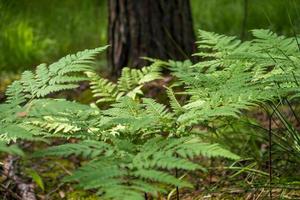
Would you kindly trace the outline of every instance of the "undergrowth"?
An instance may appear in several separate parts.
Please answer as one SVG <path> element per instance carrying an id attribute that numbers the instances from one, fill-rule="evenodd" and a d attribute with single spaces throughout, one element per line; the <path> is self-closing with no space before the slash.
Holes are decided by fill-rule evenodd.
<path id="1" fill-rule="evenodd" d="M 96 55 L 104 51 L 106 47 L 83 51 L 73 55 L 69 55 L 50 65 L 40 64 L 34 72 L 24 71 L 20 79 L 12 83 L 6 91 L 6 102 L 0 105 L 0 132 L 1 144 L 0 149 L 3 153 L 15 155 L 28 159 L 51 157 L 71 158 L 75 156 L 81 163 L 68 175 L 60 180 L 64 183 L 70 183 L 80 189 L 90 191 L 104 199 L 144 199 L 150 197 L 160 197 L 180 188 L 193 188 L 192 178 L 187 175 L 198 170 L 205 174 L 219 171 L 219 166 L 206 166 L 207 158 L 221 165 L 220 168 L 232 170 L 231 178 L 246 174 L 246 184 L 257 187 L 275 187 L 279 185 L 298 185 L 297 170 L 290 174 L 282 173 L 283 166 L 290 170 L 295 169 L 294 163 L 299 163 L 300 139 L 295 123 L 298 119 L 293 102 L 299 97 L 299 74 L 300 55 L 298 47 L 298 38 L 287 38 L 266 30 L 252 30 L 254 40 L 242 42 L 236 38 L 203 31 L 199 32 L 198 52 L 194 56 L 200 56 L 202 61 L 195 63 L 188 61 L 164 61 L 152 59 L 152 65 L 139 69 L 124 68 L 119 79 L 115 83 L 98 75 L 92 66 Z M 87 105 L 74 101 L 56 98 L 55 93 L 76 88 L 83 81 L 88 81 L 96 103 Z M 168 102 L 163 104 L 145 94 L 145 88 L 149 82 L 165 78 L 161 71 L 165 68 L 169 70 L 173 78 L 170 84 L 164 86 Z M 255 110 L 262 110 L 271 123 L 264 125 L 255 120 Z M 47 143 L 54 143 L 47 148 L 42 145 L 34 150 L 24 146 L 24 141 L 40 144 Z M 286 118 L 283 110 L 293 114 L 293 119 Z M 62 140 L 61 144 L 55 143 L 58 138 Z M 235 161 L 230 165 L 229 160 Z"/>

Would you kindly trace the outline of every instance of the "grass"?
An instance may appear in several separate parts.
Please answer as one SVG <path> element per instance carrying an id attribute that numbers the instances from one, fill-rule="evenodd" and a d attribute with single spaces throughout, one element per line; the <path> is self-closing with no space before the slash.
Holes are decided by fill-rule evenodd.
<path id="1" fill-rule="evenodd" d="M 24 0 L 0 0 L 0 16 L 1 20 L 0 29 L 0 71 L 17 71 L 26 69 L 39 63 L 45 62 L 49 63 L 64 55 L 84 49 L 97 47 L 107 43 L 106 32 L 107 34 L 107 0 L 86 0 L 82 1 L 62 0 L 32 0 L 28 1 Z M 248 13 L 247 22 L 245 28 L 245 36 L 249 37 L 249 30 L 256 28 L 267 28 L 286 35 L 292 35 L 294 31 L 300 33 L 300 2 L 296 0 L 248 0 Z M 243 30 L 244 12 L 244 6 L 245 0 L 190 0 L 192 11 L 195 30 L 202 29 L 232 35 L 241 35 Z"/>
<path id="2" fill-rule="evenodd" d="M 248 13 L 246 27 L 245 26 L 246 31 L 259 28 L 270 29 L 281 34 L 288 35 L 293 35 L 293 27 L 296 33 L 300 33 L 300 15 L 299 11 L 300 7 L 300 2 L 296 0 L 248 0 Z M 200 27 L 203 30 L 212 31 L 229 35 L 241 35 L 244 18 L 244 6 L 245 0 L 191 0 L 191 4 L 194 21 L 194 26 L 197 31 Z M 247 37 L 251 36 L 248 32 L 246 36 Z"/>
<path id="3" fill-rule="evenodd" d="M 0 16 L 1 20 L 0 29 L 0 62 L 0 71 L 15 71 L 22 70 L 42 62 L 50 62 L 64 55 L 84 49 L 97 47 L 106 43 L 106 25 L 107 21 L 106 6 L 106 1 L 88 0 L 82 1 L 62 0 L 53 0 L 49 1 L 43 0 L 33 0 L 29 1 L 23 0 L 0 0 Z"/>

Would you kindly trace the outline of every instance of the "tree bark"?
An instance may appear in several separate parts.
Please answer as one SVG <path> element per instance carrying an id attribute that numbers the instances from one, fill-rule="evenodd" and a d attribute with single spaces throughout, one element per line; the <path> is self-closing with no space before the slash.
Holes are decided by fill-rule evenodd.
<path id="1" fill-rule="evenodd" d="M 140 67 L 148 63 L 140 57 L 149 57 L 163 59 L 170 59 L 181 60 L 188 59 L 195 49 L 195 37 L 192 20 L 189 0 L 108 0 L 109 4 L 109 17 L 108 38 L 110 46 L 108 53 L 108 58 L 109 64 L 112 70 L 112 75 L 117 76 L 120 74 L 122 67 Z"/>

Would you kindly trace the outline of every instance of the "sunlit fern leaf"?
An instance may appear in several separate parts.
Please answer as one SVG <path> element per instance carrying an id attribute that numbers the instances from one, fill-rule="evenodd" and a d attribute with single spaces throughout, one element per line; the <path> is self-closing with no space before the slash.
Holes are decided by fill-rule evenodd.
<path id="1" fill-rule="evenodd" d="M 121 91 L 127 92 L 132 90 L 137 87 L 151 81 L 162 78 L 161 77 L 160 72 L 161 69 L 159 65 L 153 64 L 147 67 L 143 67 L 142 69 L 134 69 L 128 68 L 126 67 L 122 69 L 122 72 L 120 77 L 118 80 L 118 89 Z"/>
<path id="2" fill-rule="evenodd" d="M 110 81 L 106 79 L 101 77 L 94 72 L 86 72 L 87 76 L 89 77 L 90 83 L 90 87 L 92 91 L 93 95 L 93 97 L 97 98 L 97 99 L 96 103 L 109 102 L 114 102 L 116 101 L 125 94 L 124 92 L 120 92 L 117 87 L 117 85 Z"/>
<path id="3" fill-rule="evenodd" d="M 103 110 L 103 114 L 115 118 L 126 118 L 135 117 L 139 115 L 142 111 L 142 105 L 140 104 L 136 101 L 128 97 L 124 97 L 120 99 L 116 102 L 117 103 L 112 104 L 111 108 L 104 111 Z"/>
<path id="4" fill-rule="evenodd" d="M 101 112 L 98 108 L 92 107 L 88 105 L 81 104 L 77 102 L 73 101 L 69 101 L 64 99 L 54 99 L 47 98 L 43 99 L 35 99 L 25 106 L 25 108 L 28 112 L 28 116 L 32 117 L 49 116 L 53 115 L 58 116 L 66 116 L 70 115 L 74 116 L 75 114 L 80 113 L 81 113 L 83 118 L 85 113 L 86 114 L 92 114 L 97 115 Z"/>
<path id="5" fill-rule="evenodd" d="M 57 62 L 54 63 L 49 66 L 49 71 L 55 75 L 63 75 L 74 72 L 83 72 L 87 71 L 91 69 L 90 65 L 93 64 L 93 61 L 96 55 L 101 52 L 107 49 L 108 45 L 103 47 L 97 48 L 89 50 L 85 50 L 77 53 L 76 54 L 68 55 L 62 58 Z"/>
<path id="6" fill-rule="evenodd" d="M 148 115 L 152 115 L 153 117 L 157 117 L 162 120 L 165 119 L 172 119 L 173 116 L 171 112 L 169 112 L 165 105 L 160 104 L 154 101 L 153 99 L 149 98 L 143 98 L 143 103 L 145 107 L 145 110 Z"/>
<path id="7" fill-rule="evenodd" d="M 18 105 L 23 104 L 26 100 L 22 90 L 22 85 L 20 81 L 14 81 L 7 89 L 5 94 L 7 98 L 6 101 L 7 104 L 11 104 L 14 107 Z"/>
<path id="8" fill-rule="evenodd" d="M 166 87 L 166 92 L 169 99 L 170 105 L 174 113 L 178 114 L 184 112 L 184 109 L 180 104 L 176 98 L 174 93 L 172 89 L 173 88 Z"/>
<path id="9" fill-rule="evenodd" d="M 23 99 L 25 98 L 30 99 L 44 97 L 52 93 L 57 92 L 68 89 L 73 89 L 77 87 L 77 83 L 84 80 L 88 79 L 81 74 L 92 69 L 91 64 L 93 64 L 93 60 L 96 55 L 106 49 L 106 47 L 103 47 L 94 49 L 82 51 L 77 53 L 78 54 L 69 55 L 52 64 L 47 67 L 45 63 L 38 66 L 35 73 L 28 71 L 23 72 L 20 80 L 15 84 L 11 85 L 10 89 L 7 94 L 10 100 L 11 98 L 10 91 L 17 90 L 19 91 L 19 97 L 22 93 Z M 15 90 L 14 87 L 18 87 Z"/>
<path id="10" fill-rule="evenodd" d="M 8 124 L 0 124 L 1 125 L 0 130 L 0 141 L 3 141 L 7 143 L 14 142 L 15 142 L 19 139 L 26 140 L 34 140 L 34 137 L 30 130 L 27 130 L 23 127 L 17 125 L 6 123 Z"/>
<path id="11" fill-rule="evenodd" d="M 123 68 L 121 75 L 118 80 L 116 84 L 106 79 L 101 77 L 93 72 L 86 72 L 87 76 L 89 77 L 91 89 L 92 89 L 93 96 L 97 99 L 96 103 L 112 103 L 119 100 L 122 96 L 127 96 L 135 100 L 138 95 L 143 95 L 142 88 L 145 83 L 161 78 L 160 73 L 160 66 L 156 64 L 152 64 L 154 65 L 140 69 Z"/>

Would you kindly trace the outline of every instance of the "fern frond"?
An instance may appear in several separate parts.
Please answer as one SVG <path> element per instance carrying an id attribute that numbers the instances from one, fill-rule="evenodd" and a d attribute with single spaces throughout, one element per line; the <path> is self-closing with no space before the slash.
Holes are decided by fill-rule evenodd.
<path id="1" fill-rule="evenodd" d="M 34 140 L 34 137 L 30 130 L 28 130 L 20 125 L 11 124 L 7 123 L 8 124 L 0 124 L 1 125 L 0 130 L 0 141 L 3 141 L 7 143 L 15 142 L 19 139 L 26 140 Z"/>
<path id="2" fill-rule="evenodd" d="M 191 159 L 197 156 L 214 157 L 222 157 L 231 159 L 236 160 L 240 158 L 238 156 L 225 149 L 221 147 L 217 144 L 207 144 L 202 142 L 197 138 L 184 137 L 178 138 L 169 138 L 157 137 L 152 139 L 151 139 L 143 145 L 143 151 L 136 155 L 133 161 L 133 165 L 139 168 L 147 168 L 172 169 L 194 170 L 199 169 L 206 171 L 203 167 L 188 160 L 187 158 Z"/>
<path id="3" fill-rule="evenodd" d="M 79 74 L 88 71 L 92 69 L 90 65 L 93 63 L 93 60 L 96 55 L 106 49 L 106 47 L 103 47 L 94 49 L 82 51 L 77 53 L 78 54 L 69 55 L 52 64 L 48 68 L 45 63 L 38 66 L 35 73 L 28 71 L 23 72 L 20 80 L 16 84 L 12 85 L 10 89 L 7 94 L 10 100 L 12 95 L 10 94 L 14 88 L 18 87 L 18 94 L 19 98 L 22 98 L 22 102 L 24 101 L 23 99 L 28 99 L 39 98 L 44 97 L 51 93 L 60 91 L 68 89 L 73 89 L 77 87 L 77 83 L 84 80 L 87 80 L 87 78 Z"/>
<path id="4" fill-rule="evenodd" d="M 172 119 L 172 112 L 171 114 L 165 106 L 156 102 L 152 99 L 148 98 L 143 98 L 143 105 L 144 103 L 146 113 L 150 116 L 156 117 L 160 119 L 161 120 L 167 119 Z"/>
<path id="5" fill-rule="evenodd" d="M 90 83 L 90 87 L 92 91 L 94 97 L 98 99 L 96 102 L 97 103 L 108 102 L 113 102 L 117 101 L 120 97 L 124 96 L 125 93 L 118 90 L 117 85 L 113 83 L 108 80 L 101 77 L 95 73 L 93 72 L 86 72 L 87 76 L 89 77 Z"/>
<path id="6" fill-rule="evenodd" d="M 109 150 L 112 150 L 111 146 L 101 141 L 89 140 L 86 140 L 76 143 L 65 144 L 58 146 L 51 147 L 45 150 L 39 151 L 35 153 L 34 152 L 34 156 L 40 157 L 47 156 L 54 156 L 67 157 L 72 155 L 81 156 L 85 158 L 94 158 L 104 153 Z"/>
<path id="7" fill-rule="evenodd" d="M 128 68 L 126 67 L 122 69 L 122 72 L 120 77 L 118 80 L 118 89 L 121 91 L 127 92 L 132 90 L 137 87 L 144 84 L 145 83 L 152 81 L 156 79 L 160 79 L 161 78 L 160 71 L 161 70 L 159 66 L 155 64 L 151 64 L 153 65 L 146 67 L 141 68 L 143 69 L 134 69 Z"/>
<path id="8" fill-rule="evenodd" d="M 199 55 L 203 57 L 210 57 L 219 58 L 223 56 L 227 53 L 236 49 L 238 45 L 240 45 L 241 41 L 236 39 L 238 38 L 231 36 L 227 36 L 214 33 L 201 30 L 199 30 L 199 41 L 197 41 L 198 47 L 201 53 L 197 53 L 193 55 Z M 203 49 L 209 49 L 213 51 L 212 53 L 202 53 L 201 50 Z"/>
<path id="9" fill-rule="evenodd" d="M 60 99 L 38 99 L 33 101 L 24 108 L 27 110 L 27 116 L 28 118 L 26 124 L 42 130 L 50 134 L 46 136 L 69 137 L 92 138 L 97 136 L 99 129 L 97 126 L 100 116 L 100 112 L 98 108 L 92 107 L 85 105 Z"/>
<path id="10" fill-rule="evenodd" d="M 174 113 L 179 114 L 185 111 L 184 110 L 184 109 L 180 104 L 176 98 L 174 93 L 172 89 L 173 88 L 166 87 L 166 92 L 169 99 L 170 105 Z"/>
<path id="11" fill-rule="evenodd" d="M 236 160 L 240 159 L 240 157 L 233 153 L 223 148 L 218 144 L 210 144 L 204 143 L 200 141 L 196 138 L 190 140 L 188 140 L 177 149 L 176 151 L 180 156 L 192 158 L 198 155 L 202 155 L 206 157 L 221 157 Z"/>
<path id="12" fill-rule="evenodd" d="M 145 83 L 161 78 L 160 73 L 160 65 L 152 64 L 151 66 L 140 69 L 123 68 L 121 75 L 116 84 L 110 81 L 99 76 L 93 72 L 87 72 L 86 74 L 88 75 L 93 95 L 97 99 L 96 103 L 99 103 L 108 102 L 106 103 L 118 101 L 121 97 L 126 96 L 131 97 L 129 98 L 135 99 L 137 95 L 142 95 L 143 93 L 141 89 Z"/>
<path id="13" fill-rule="evenodd" d="M 26 102 L 26 99 L 23 93 L 23 89 L 22 85 L 20 81 L 14 81 L 7 89 L 5 94 L 7 98 L 6 102 L 7 104 L 11 104 L 13 108 L 14 107 L 20 105 Z"/>
<path id="14" fill-rule="evenodd" d="M 125 175 L 125 171 L 119 168 L 117 163 L 115 161 L 108 159 L 103 158 L 92 161 L 75 171 L 72 175 L 65 178 L 64 181 L 70 182 L 77 181 L 79 182 L 78 186 L 85 189 L 93 189 L 100 188 L 113 187 L 122 183 L 122 180 L 118 179 L 118 177 L 123 177 L 121 176 Z"/>
<path id="15" fill-rule="evenodd" d="M 5 142 L 1 141 L 0 142 L 0 153 L 4 153 L 2 152 L 6 153 L 20 156 L 24 156 L 25 155 L 21 148 L 20 148 L 16 145 L 7 145 Z"/>
<path id="16" fill-rule="evenodd" d="M 139 169 L 132 174 L 143 179 L 148 179 L 148 180 L 162 183 L 180 187 L 192 187 L 192 185 L 186 181 L 177 179 L 176 177 L 164 172 L 155 170 L 145 169 Z"/>

